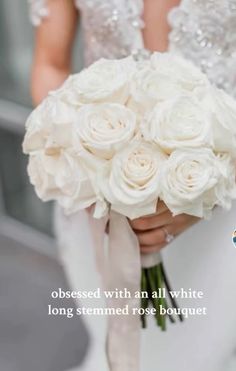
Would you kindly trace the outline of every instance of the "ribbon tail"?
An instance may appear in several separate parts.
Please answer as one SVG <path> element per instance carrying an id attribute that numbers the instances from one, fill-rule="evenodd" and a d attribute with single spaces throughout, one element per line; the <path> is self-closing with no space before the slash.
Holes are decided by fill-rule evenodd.
<path id="1" fill-rule="evenodd" d="M 105 248 L 106 236 L 105 234 L 106 228 L 108 221 L 108 216 L 106 216 L 100 219 L 97 219 L 93 217 L 94 208 L 91 208 L 88 213 L 89 223 L 91 228 L 94 248 L 96 263 L 97 269 L 102 281 L 103 289 L 106 289 L 107 275 L 107 269 L 108 267 L 106 253 Z"/>
<path id="2" fill-rule="evenodd" d="M 128 222 L 126 217 L 111 210 L 110 218 L 109 235 L 108 260 L 109 264 L 108 271 L 107 289 L 111 292 L 115 290 L 124 294 L 115 299 L 115 297 L 108 299 L 108 307 L 117 309 L 122 308 L 125 312 L 120 315 L 109 316 L 108 325 L 107 348 L 107 355 L 111 371 L 139 371 L 140 335 L 140 317 L 135 309 L 140 308 L 140 298 L 135 298 L 135 293 L 140 292 L 141 272 L 140 251 L 138 241 Z"/>

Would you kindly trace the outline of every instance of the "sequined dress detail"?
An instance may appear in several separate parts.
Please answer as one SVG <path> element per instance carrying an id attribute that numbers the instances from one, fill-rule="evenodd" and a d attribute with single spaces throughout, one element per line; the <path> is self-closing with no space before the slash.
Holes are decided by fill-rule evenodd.
<path id="1" fill-rule="evenodd" d="M 169 21 L 172 30 L 169 36 L 169 50 L 182 55 L 191 60 L 206 72 L 211 81 L 235 96 L 236 94 L 236 0 L 182 0 L 179 6 L 171 10 L 169 14 Z M 101 57 L 112 58 L 120 58 L 132 53 L 145 53 L 142 35 L 142 30 L 145 25 L 142 19 L 144 4 L 143 0 L 75 0 L 75 5 L 81 11 L 84 36 L 85 50 L 85 61 L 87 65 Z M 49 16 L 47 6 L 47 0 L 28 0 L 30 4 L 32 22 L 37 26 L 41 20 Z"/>

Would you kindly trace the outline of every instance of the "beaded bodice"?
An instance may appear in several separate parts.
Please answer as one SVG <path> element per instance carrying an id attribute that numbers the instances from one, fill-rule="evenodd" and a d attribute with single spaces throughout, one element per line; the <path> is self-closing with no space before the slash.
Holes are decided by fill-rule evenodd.
<path id="1" fill-rule="evenodd" d="M 192 61 L 203 69 L 214 83 L 236 96 L 236 0 L 182 0 L 179 6 L 173 9 L 168 16 L 171 28 L 169 48 L 172 52 L 181 54 Z M 85 39 L 85 58 L 87 65 L 101 57 L 118 58 L 134 53 L 145 52 L 143 43 L 142 32 L 144 24 L 142 19 L 144 0 L 74 0 L 81 13 Z M 42 18 L 48 16 L 47 11 L 46 0 L 29 0 L 31 7 L 31 16 L 33 23 L 38 24 Z"/>
<path id="2" fill-rule="evenodd" d="M 172 10 L 169 16 L 169 22 L 172 28 L 170 36 L 170 48 L 173 52 L 181 54 L 190 59 L 198 65 L 205 71 L 212 82 L 236 96 L 236 0 L 182 0 L 181 6 Z"/>

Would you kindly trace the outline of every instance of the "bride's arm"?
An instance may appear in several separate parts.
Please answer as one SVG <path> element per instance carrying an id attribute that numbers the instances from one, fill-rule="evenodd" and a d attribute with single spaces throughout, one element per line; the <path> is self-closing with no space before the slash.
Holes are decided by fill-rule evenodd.
<path id="1" fill-rule="evenodd" d="M 78 18 L 78 12 L 76 9 L 72 0 L 47 0 L 47 5 L 49 12 L 49 16 L 41 22 L 40 26 L 36 28 L 34 58 L 33 60 L 31 86 L 32 98 L 35 105 L 39 104 L 49 91 L 59 87 L 69 74 L 71 69 L 71 56 L 73 44 L 75 36 Z"/>

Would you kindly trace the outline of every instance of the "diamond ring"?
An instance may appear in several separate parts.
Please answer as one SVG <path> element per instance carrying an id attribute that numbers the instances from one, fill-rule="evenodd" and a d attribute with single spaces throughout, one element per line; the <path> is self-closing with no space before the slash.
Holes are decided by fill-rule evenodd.
<path id="1" fill-rule="evenodd" d="M 163 233 L 164 231 L 165 239 L 166 243 L 169 243 L 173 241 L 174 237 L 174 235 L 170 234 L 165 227 L 162 227 Z"/>

